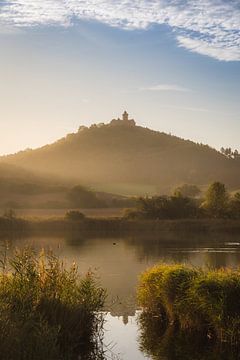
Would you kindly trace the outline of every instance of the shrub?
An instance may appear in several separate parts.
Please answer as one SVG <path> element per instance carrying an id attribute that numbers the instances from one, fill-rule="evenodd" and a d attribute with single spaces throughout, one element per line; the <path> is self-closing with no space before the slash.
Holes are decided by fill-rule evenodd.
<path id="1" fill-rule="evenodd" d="M 79 211 L 75 210 L 70 210 L 72 211 L 68 211 L 65 215 L 65 217 L 67 220 L 76 221 L 80 221 L 84 219 L 85 219 L 85 215 Z"/>
<path id="2" fill-rule="evenodd" d="M 93 359 L 102 358 L 96 356 L 99 334 L 102 324 L 102 316 L 99 312 L 102 308 L 106 292 L 96 283 L 93 273 L 89 273 L 81 279 L 74 264 L 68 271 L 60 260 L 51 254 L 46 255 L 43 253 L 38 256 L 30 249 L 16 251 L 12 259 L 2 261 L 2 271 L 0 279 L 0 345 L 1 357 L 8 360 L 23 359 L 42 359 L 46 358 L 51 360 L 64 359 L 75 359 L 80 358 Z"/>
<path id="3" fill-rule="evenodd" d="M 183 196 L 179 193 L 171 197 L 163 196 L 156 196 L 149 198 L 142 198 L 142 197 L 137 200 L 137 207 L 135 210 L 131 210 L 125 215 L 129 219 L 172 219 L 193 218 L 197 218 L 199 212 L 197 204 L 194 200 Z"/>
<path id="4" fill-rule="evenodd" d="M 156 316 L 168 323 L 174 323 L 184 331 L 194 331 L 217 339 L 221 342 L 226 342 L 238 344 L 240 341 L 240 272 L 231 270 L 223 270 L 208 271 L 198 270 L 182 265 L 157 265 L 141 275 L 138 290 L 138 299 L 140 304 L 148 314 L 152 314 L 152 318 Z"/>

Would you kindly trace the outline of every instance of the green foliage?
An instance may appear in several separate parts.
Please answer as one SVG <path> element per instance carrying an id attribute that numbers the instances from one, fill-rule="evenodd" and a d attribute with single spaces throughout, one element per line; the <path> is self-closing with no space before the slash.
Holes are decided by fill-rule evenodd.
<path id="1" fill-rule="evenodd" d="M 226 216 L 227 211 L 228 207 L 228 201 L 229 197 L 224 184 L 223 184 L 219 182 L 213 182 L 209 187 L 206 194 L 206 198 L 205 201 L 202 206 L 207 212 L 210 216 L 215 217 L 222 217 Z"/>
<path id="2" fill-rule="evenodd" d="M 68 193 L 68 198 L 71 204 L 74 208 L 96 208 L 105 207 L 106 205 L 104 201 L 99 199 L 93 191 L 91 191 L 84 187 L 80 185 L 73 187 Z"/>
<path id="3" fill-rule="evenodd" d="M 2 264 L 2 271 L 0 279 L 0 346 L 1 358 L 10 360 L 21 359 L 26 360 L 37 359 L 62 360 L 82 358 L 87 359 L 101 359 L 101 351 L 96 355 L 98 349 L 99 335 L 102 325 L 102 315 L 96 313 L 102 308 L 105 297 L 105 292 L 96 282 L 93 274 L 89 273 L 83 278 L 79 277 L 75 264 L 68 270 L 61 261 L 53 255 L 41 253 L 38 257 L 30 248 L 22 251 L 16 251 L 13 257 L 8 260 L 5 255 Z"/>
<path id="4" fill-rule="evenodd" d="M 207 337 L 214 338 L 221 342 L 227 342 L 231 344 L 240 344 L 240 275 L 239 271 L 224 270 L 208 271 L 198 270 L 182 265 L 163 265 L 156 266 L 142 274 L 140 280 L 138 290 L 138 296 L 139 304 L 144 308 L 145 312 L 151 315 L 152 317 L 157 316 L 164 324 L 173 323 L 183 331 L 188 332 L 196 332 Z"/>
<path id="5" fill-rule="evenodd" d="M 68 211 L 65 215 L 65 217 L 67 220 L 76 221 L 80 221 L 84 219 L 85 219 L 85 215 L 79 211 L 75 210 L 70 210 L 72 211 Z"/>

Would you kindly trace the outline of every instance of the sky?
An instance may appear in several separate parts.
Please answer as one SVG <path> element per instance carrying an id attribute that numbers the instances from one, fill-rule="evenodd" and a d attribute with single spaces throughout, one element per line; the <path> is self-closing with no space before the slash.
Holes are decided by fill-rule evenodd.
<path id="1" fill-rule="evenodd" d="M 127 110 L 139 125 L 172 134 L 217 148 L 230 147 L 240 150 L 240 0 L 93 0 L 0 0 L 0 154 L 12 153 L 28 148 L 34 148 L 53 142 L 71 132 L 76 132 L 79 126 L 103 122 L 107 123 Z"/>

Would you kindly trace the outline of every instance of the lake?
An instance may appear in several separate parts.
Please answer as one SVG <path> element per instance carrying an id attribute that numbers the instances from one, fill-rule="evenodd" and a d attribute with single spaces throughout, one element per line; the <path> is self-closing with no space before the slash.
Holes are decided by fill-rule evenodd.
<path id="1" fill-rule="evenodd" d="M 51 250 L 65 260 L 67 264 L 76 263 L 81 273 L 85 273 L 90 269 L 97 273 L 100 283 L 108 290 L 108 298 L 106 304 L 106 317 L 104 342 L 108 358 L 130 360 L 152 359 L 173 360 L 173 356 L 164 354 L 153 357 L 140 349 L 140 332 L 138 322 L 138 310 L 135 299 L 135 291 L 139 274 L 147 268 L 161 261 L 169 263 L 175 262 L 213 268 L 228 267 L 236 268 L 240 266 L 240 235 L 181 233 L 162 232 L 157 235 L 120 236 L 94 237 L 90 235 L 70 234 L 63 236 L 38 236 L 25 238 L 1 239 L 1 244 L 8 242 L 9 252 L 11 253 L 15 247 L 22 247 L 29 244 L 38 250 L 42 249 Z"/>

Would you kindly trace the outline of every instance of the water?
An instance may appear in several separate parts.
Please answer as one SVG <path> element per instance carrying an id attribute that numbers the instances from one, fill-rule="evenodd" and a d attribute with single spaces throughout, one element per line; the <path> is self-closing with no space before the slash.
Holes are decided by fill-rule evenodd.
<path id="1" fill-rule="evenodd" d="M 108 294 L 106 309 L 107 314 L 106 319 L 104 344 L 108 350 L 107 354 L 110 359 L 139 360 L 153 358 L 140 350 L 140 337 L 137 308 L 135 298 L 138 275 L 147 268 L 160 261 L 170 263 L 177 262 L 213 268 L 218 268 L 226 266 L 234 268 L 240 266 L 240 235 L 206 234 L 177 234 L 165 232 L 154 237 L 150 234 L 138 236 L 115 237 L 92 237 L 91 235 L 71 234 L 53 237 L 39 236 L 22 239 L 2 239 L 2 243 L 8 240 L 10 253 L 16 247 L 20 247 L 30 244 L 39 250 L 43 248 L 52 250 L 69 264 L 74 262 L 78 265 L 80 272 L 85 273 L 90 269 L 97 273 L 103 287 L 107 288 Z M 171 360 L 175 357 L 158 355 L 157 359 Z"/>

